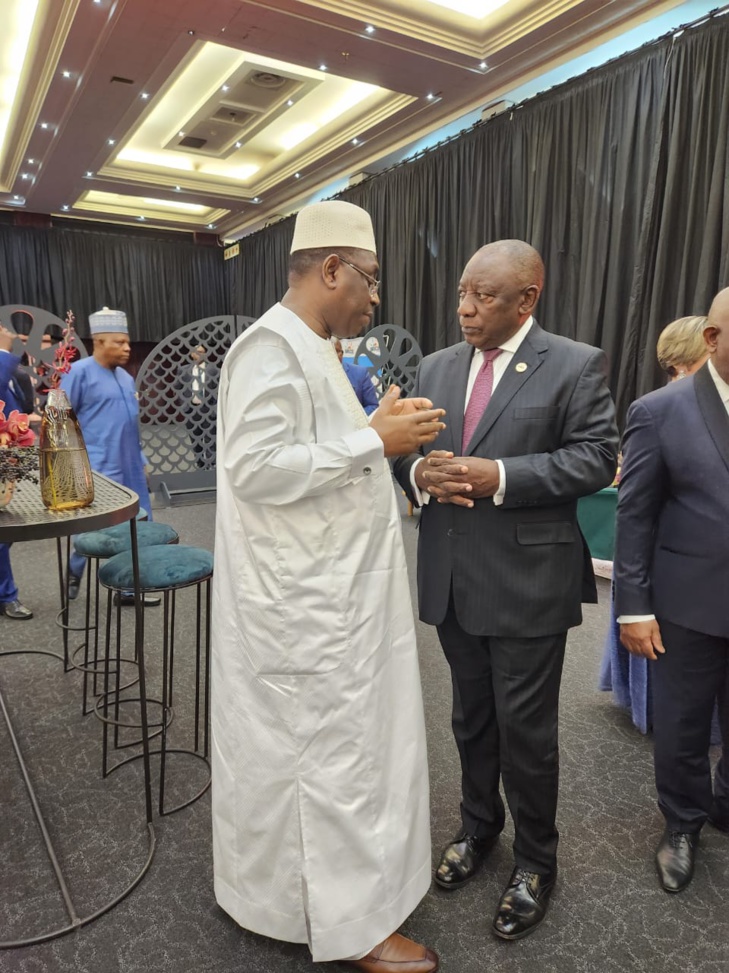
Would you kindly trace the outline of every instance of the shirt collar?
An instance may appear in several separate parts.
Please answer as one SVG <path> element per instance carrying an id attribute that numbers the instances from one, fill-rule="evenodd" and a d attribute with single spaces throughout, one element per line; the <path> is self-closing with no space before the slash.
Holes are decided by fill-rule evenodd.
<path id="1" fill-rule="evenodd" d="M 709 371 L 714 382 L 721 399 L 723 403 L 729 403 L 729 384 L 721 377 L 710 359 L 709 358 L 708 363 Z"/>
<path id="2" fill-rule="evenodd" d="M 530 316 L 513 336 L 498 346 L 503 351 L 513 355 L 517 352 L 521 344 L 534 323 L 532 315 Z M 481 349 L 474 349 L 474 358 L 478 355 L 482 355 Z"/>

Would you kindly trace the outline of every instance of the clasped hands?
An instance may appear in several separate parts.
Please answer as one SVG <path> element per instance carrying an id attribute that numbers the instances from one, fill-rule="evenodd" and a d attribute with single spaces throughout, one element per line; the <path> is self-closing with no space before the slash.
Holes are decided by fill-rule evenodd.
<path id="1" fill-rule="evenodd" d="M 449 503 L 472 508 L 476 499 L 493 496 L 498 490 L 500 482 L 499 467 L 495 460 L 475 457 L 455 457 L 453 453 L 441 450 L 432 450 L 417 466 L 415 472 L 415 482 L 420 490 L 436 498 L 439 503 Z"/>

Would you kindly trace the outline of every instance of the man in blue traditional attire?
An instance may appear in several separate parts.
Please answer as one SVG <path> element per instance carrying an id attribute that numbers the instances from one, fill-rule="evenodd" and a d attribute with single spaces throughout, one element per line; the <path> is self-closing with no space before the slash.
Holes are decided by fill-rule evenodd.
<path id="1" fill-rule="evenodd" d="M 134 378 L 122 367 L 128 362 L 131 350 L 125 312 L 105 307 L 89 316 L 90 331 L 93 341 L 93 356 L 74 362 L 69 372 L 62 378 L 61 387 L 67 394 L 81 427 L 92 469 L 138 493 L 141 506 L 151 515 L 151 506 L 144 468 L 145 464 L 139 433 L 139 410 Z M 69 562 L 69 598 L 77 597 L 86 559 L 73 551 Z M 158 605 L 161 598 L 146 594 L 143 601 L 147 606 Z M 122 604 L 134 604 L 134 594 L 130 592 L 121 595 Z"/>
<path id="2" fill-rule="evenodd" d="M 334 339 L 334 345 L 339 359 L 356 395 L 366 414 L 369 415 L 377 409 L 379 404 L 376 390 L 369 373 L 368 369 L 345 361 L 343 355 L 343 347 L 339 339 Z"/>
<path id="3" fill-rule="evenodd" d="M 12 410 L 25 411 L 22 391 L 17 379 L 20 358 L 11 351 L 15 335 L 0 324 L 0 401 L 5 403 L 6 417 Z M 0 544 L 0 614 L 13 620 L 27 620 L 33 617 L 32 611 L 21 604 L 18 598 L 18 590 L 13 577 L 10 560 L 10 544 Z"/>

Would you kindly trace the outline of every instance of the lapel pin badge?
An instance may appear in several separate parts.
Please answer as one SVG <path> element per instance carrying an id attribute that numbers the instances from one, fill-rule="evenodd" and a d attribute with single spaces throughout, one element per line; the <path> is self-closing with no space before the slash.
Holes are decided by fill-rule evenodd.
<path id="1" fill-rule="evenodd" d="M 521 373 L 527 370 L 527 364 L 523 362 L 520 362 L 516 364 L 515 369 L 517 372 Z"/>

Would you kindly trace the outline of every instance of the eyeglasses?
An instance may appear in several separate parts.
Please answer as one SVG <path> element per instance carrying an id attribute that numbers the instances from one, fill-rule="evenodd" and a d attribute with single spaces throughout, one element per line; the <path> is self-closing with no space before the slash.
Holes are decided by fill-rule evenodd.
<path id="1" fill-rule="evenodd" d="M 347 265 L 356 271 L 365 278 L 368 283 L 368 287 L 370 295 L 373 296 L 377 295 L 381 284 L 380 280 L 373 277 L 354 264 L 337 254 L 336 255 L 339 260 Z"/>

